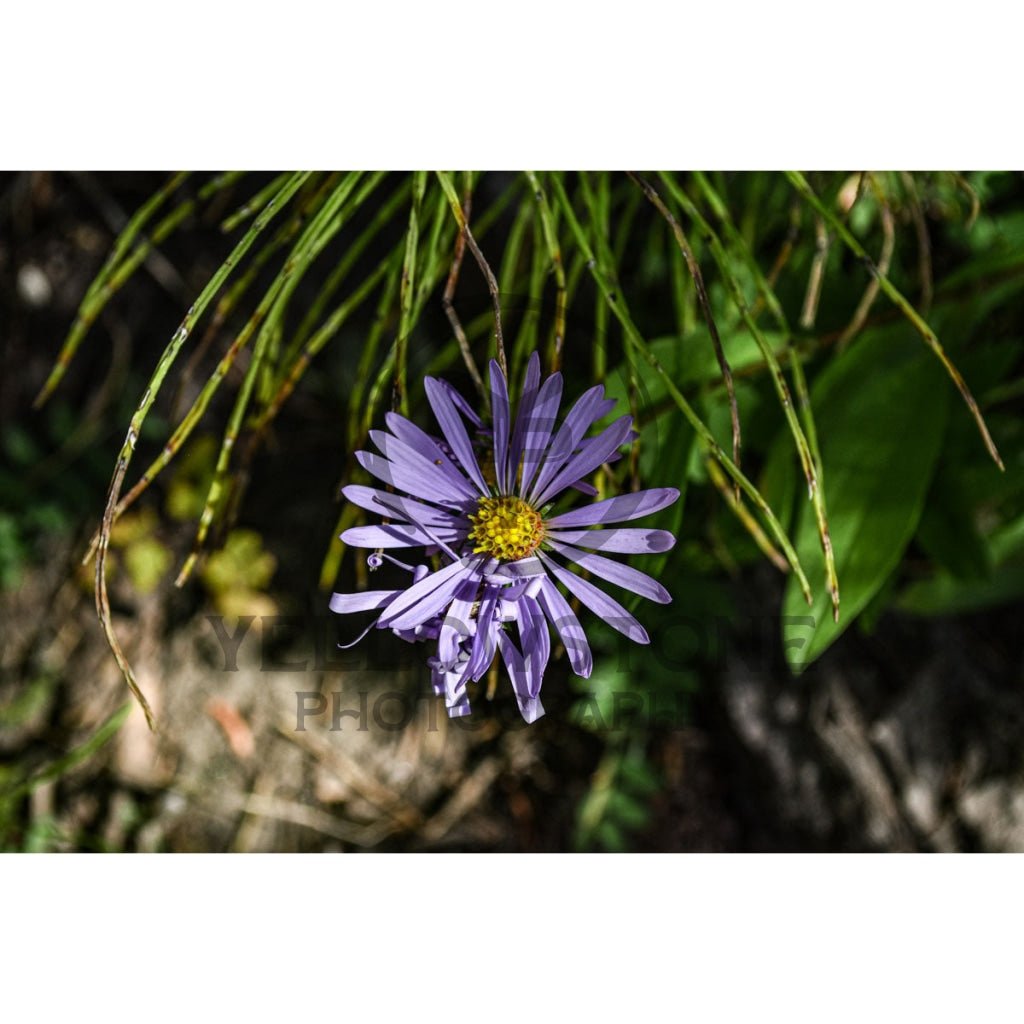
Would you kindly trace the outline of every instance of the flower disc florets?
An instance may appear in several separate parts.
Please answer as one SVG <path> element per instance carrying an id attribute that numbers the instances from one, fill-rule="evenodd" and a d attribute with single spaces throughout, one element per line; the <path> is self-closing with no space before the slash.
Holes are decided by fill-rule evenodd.
<path id="1" fill-rule="evenodd" d="M 473 526 L 467 537 L 474 546 L 474 553 L 484 553 L 503 561 L 516 561 L 533 554 L 541 544 L 544 536 L 544 526 L 541 514 L 522 498 L 513 496 L 479 498 L 477 511 L 468 517 Z"/>

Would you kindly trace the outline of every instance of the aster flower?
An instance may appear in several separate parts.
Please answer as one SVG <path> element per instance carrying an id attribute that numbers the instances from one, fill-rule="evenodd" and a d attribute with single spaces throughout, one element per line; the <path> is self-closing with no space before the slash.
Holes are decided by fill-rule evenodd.
<path id="1" fill-rule="evenodd" d="M 341 537 L 347 544 L 376 550 L 370 564 L 384 557 L 412 573 L 412 583 L 404 589 L 333 595 L 330 606 L 334 612 L 379 611 L 370 628 L 388 628 L 406 640 L 437 642 L 437 654 L 429 659 L 435 691 L 444 695 L 450 715 L 468 714 L 467 682 L 480 680 L 498 654 L 505 664 L 523 717 L 530 722 L 544 714 L 538 695 L 551 649 L 549 623 L 565 647 L 574 673 L 589 677 L 593 663 L 585 632 L 558 584 L 607 623 L 637 643 L 650 643 L 645 629 L 619 602 L 561 562 L 570 563 L 598 578 L 663 604 L 672 600 L 666 589 L 649 575 L 597 552 L 635 554 L 666 551 L 675 538 L 665 530 L 615 526 L 664 509 L 680 496 L 676 488 L 656 488 L 609 498 L 553 515 L 554 502 L 570 488 L 596 495 L 584 478 L 619 455 L 619 447 L 634 437 L 631 416 L 622 416 L 591 439 L 585 436 L 615 405 L 598 385 L 582 395 L 555 431 L 563 384 L 559 372 L 542 381 L 537 353 L 530 357 L 514 421 L 505 376 L 493 360 L 490 365 L 492 423 L 489 432 L 464 398 L 445 381 L 426 377 L 424 389 L 443 437 L 433 437 L 397 413 L 386 414 L 387 431 L 371 431 L 370 438 L 380 453 L 356 452 L 359 464 L 393 491 L 352 484 L 342 490 L 348 501 L 387 518 L 384 524 L 350 528 Z M 440 557 L 442 568 L 406 565 L 384 551 L 418 546 Z M 467 423 L 475 430 L 477 445 L 472 442 Z M 519 643 L 511 635 L 514 622 Z"/>

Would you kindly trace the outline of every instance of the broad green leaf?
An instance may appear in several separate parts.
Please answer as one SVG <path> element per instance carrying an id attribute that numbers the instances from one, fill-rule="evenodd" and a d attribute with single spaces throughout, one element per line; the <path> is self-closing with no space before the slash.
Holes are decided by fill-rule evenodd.
<path id="1" fill-rule="evenodd" d="M 677 386 L 686 390 L 705 383 L 719 381 L 721 373 L 707 328 L 701 326 L 682 338 L 674 336 L 654 339 L 649 346 Z M 724 331 L 721 338 L 723 351 L 734 374 L 762 362 L 763 358 L 754 339 L 742 324 Z M 668 397 L 663 379 L 646 371 L 640 379 L 639 405 L 645 409 L 664 406 L 665 411 L 675 408 Z M 605 385 L 607 395 L 628 408 L 628 390 L 629 374 L 628 363 L 624 362 L 609 373 Z M 764 331 L 764 335 L 776 355 L 785 349 L 786 337 L 778 332 Z"/>
<path id="2" fill-rule="evenodd" d="M 789 580 L 784 600 L 782 632 L 790 668 L 798 672 L 824 652 L 857 616 L 895 568 L 918 525 L 941 446 L 951 388 L 938 361 L 907 328 L 896 328 L 865 335 L 822 373 L 812 390 L 812 403 L 816 412 L 831 530 L 841 594 L 841 619 L 834 623 L 824 580 L 824 567 L 810 502 L 801 501 L 795 549 L 810 578 L 819 580 L 812 607 L 808 609 L 793 578 Z"/>

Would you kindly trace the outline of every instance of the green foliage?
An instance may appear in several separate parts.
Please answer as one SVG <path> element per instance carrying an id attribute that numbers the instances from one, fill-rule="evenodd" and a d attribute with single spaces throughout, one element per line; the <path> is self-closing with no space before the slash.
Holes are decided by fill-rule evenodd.
<path id="1" fill-rule="evenodd" d="M 832 536 L 842 588 L 842 617 L 834 622 L 826 593 L 820 590 L 809 612 L 814 624 L 810 626 L 800 590 L 789 581 L 783 606 L 783 640 L 791 666 L 799 670 L 826 650 L 879 590 L 898 563 L 919 522 L 943 436 L 948 396 L 939 367 L 900 327 L 863 336 L 858 345 L 830 364 L 811 391 L 821 431 L 823 475 L 830 497 Z M 797 526 L 797 551 L 806 565 L 819 561 L 815 524 L 808 506 L 802 507 Z"/>
<path id="2" fill-rule="evenodd" d="M 766 558 L 788 577 L 780 613 L 790 666 L 802 671 L 858 619 L 866 626 L 892 608 L 924 615 L 982 608 L 1024 596 L 1024 462 L 1019 295 L 1024 279 L 1024 226 L 1019 181 L 999 174 L 578 174 L 370 173 L 173 176 L 131 220 L 90 289 L 40 399 L 52 394 L 105 305 L 127 285 L 153 247 L 215 207 L 232 244 L 146 377 L 106 503 L 111 524 L 98 538 L 100 607 L 105 604 L 105 549 L 112 542 L 139 590 L 154 587 L 170 567 L 155 528 L 121 544 L 117 538 L 136 501 L 155 481 L 168 482 L 164 508 L 174 520 L 196 523 L 195 543 L 178 576 L 183 584 L 196 569 L 223 613 L 249 610 L 271 578 L 275 564 L 258 536 L 234 529 L 255 454 L 268 440 L 282 407 L 300 387 L 343 404 L 338 420 L 339 476 L 362 479 L 351 455 L 390 406 L 421 417 L 423 373 L 446 373 L 478 387 L 488 357 L 507 361 L 515 382 L 532 348 L 567 376 L 567 394 L 598 381 L 635 416 L 639 455 L 602 467 L 594 482 L 602 493 L 674 484 L 686 497 L 652 524 L 678 533 L 679 545 L 644 567 L 697 592 L 693 577 L 714 577 Z M 619 849 L 644 822 L 643 738 L 659 726 L 640 711 L 621 734 L 600 731 L 608 751 L 580 815 L 579 846 Z M 20 512 L 0 515 L 0 584 L 13 586 L 31 536 L 24 526 L 37 504 L 22 486 L 21 470 L 43 457 L 38 440 L 12 431 L 3 441 Z M 665 672 L 640 661 L 626 669 L 599 661 L 582 704 L 605 714 L 625 691 L 687 693 L 690 671 Z M 363 514 L 347 506 L 327 537 L 320 582 L 329 589 L 347 565 L 339 534 Z M 138 439 L 160 445 L 141 474 L 133 462 Z M 170 408 L 162 389 L 169 380 L 192 401 L 186 410 Z M 106 619 L 109 639 L 130 682 L 130 671 Z"/>

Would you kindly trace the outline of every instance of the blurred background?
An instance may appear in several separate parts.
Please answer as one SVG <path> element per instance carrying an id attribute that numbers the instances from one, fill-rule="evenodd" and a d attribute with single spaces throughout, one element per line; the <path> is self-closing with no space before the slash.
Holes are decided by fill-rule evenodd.
<path id="1" fill-rule="evenodd" d="M 636 851 L 1024 850 L 1024 416 L 1024 181 L 1011 173 L 645 175 L 642 183 L 621 174 L 273 175 L 32 172 L 0 175 L 0 846 L 9 851 L 577 850 Z M 674 551 L 644 564 L 675 595 L 672 605 L 629 604 L 653 638 L 640 649 L 583 612 L 596 661 L 591 680 L 575 679 L 561 653 L 545 673 L 543 720 L 524 726 L 503 673 L 492 702 L 476 694 L 472 717 L 451 723 L 431 691 L 423 652 L 382 631 L 344 652 L 363 624 L 328 613 L 329 594 L 367 586 L 365 555 L 336 541 L 355 513 L 337 499 L 339 484 L 363 479 L 351 456 L 393 402 L 432 430 L 421 378 L 438 372 L 475 398 L 458 334 L 482 369 L 493 352 L 493 298 L 473 252 L 463 250 L 447 184 L 455 191 L 495 277 L 513 375 L 534 348 L 565 374 L 567 401 L 600 379 L 639 424 L 638 452 L 597 474 L 601 491 L 677 485 L 685 498 L 650 521 L 679 534 Z M 91 548 L 129 424 L 147 390 L 154 396 L 121 495 L 133 494 L 111 528 L 107 566 L 111 622 L 158 724 L 150 732 L 97 621 Z M 728 454 L 733 452 L 732 391 L 742 432 L 742 465 L 794 545 L 815 597 L 809 609 L 771 527 L 701 446 L 666 377 Z M 276 199 L 281 202 L 197 321 L 156 394 L 153 371 L 187 313 Z M 794 438 L 805 436 L 821 481 L 842 599 L 840 625 L 833 624 L 818 526 Z M 964 377 L 1005 468 L 1000 471 L 970 409 L 925 337 L 931 328 Z M 788 421 L 773 363 L 796 395 L 802 432 Z M 663 377 L 638 357 L 631 330 L 665 369 Z M 725 386 L 716 337 L 734 383 Z"/>

